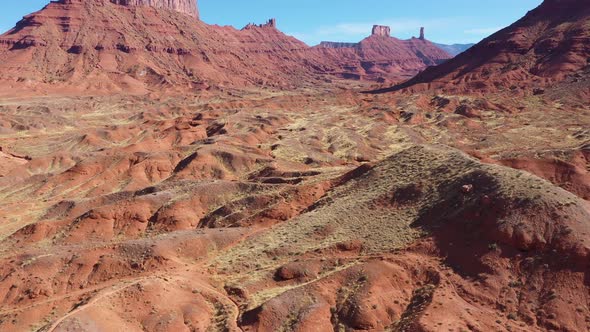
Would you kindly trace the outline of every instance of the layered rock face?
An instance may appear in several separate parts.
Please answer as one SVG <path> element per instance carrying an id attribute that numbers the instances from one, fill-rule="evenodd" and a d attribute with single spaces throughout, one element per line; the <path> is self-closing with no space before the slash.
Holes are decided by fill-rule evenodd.
<path id="1" fill-rule="evenodd" d="M 372 31 L 372 35 L 376 36 L 389 37 L 391 36 L 391 28 L 387 26 L 375 25 L 374 24 Z"/>
<path id="2" fill-rule="evenodd" d="M 126 6 L 140 6 L 171 10 L 198 18 L 199 18 L 199 8 L 196 0 L 59 0 L 58 3 L 67 4 L 90 2 L 100 3 L 109 2 L 117 5 Z"/>
<path id="3" fill-rule="evenodd" d="M 92 2 L 110 2 L 114 4 L 125 6 L 144 6 L 175 11 L 199 18 L 199 13 L 197 0 L 60 0 L 56 2 L 66 4 Z"/>
<path id="4" fill-rule="evenodd" d="M 247 24 L 243 29 L 262 28 L 267 28 L 276 29 L 277 25 L 275 17 L 270 19 L 266 21 L 267 22 L 263 24 L 259 24 L 251 23 Z"/>
<path id="5" fill-rule="evenodd" d="M 404 41 L 389 37 L 390 27 L 375 27 L 374 35 L 355 45 L 330 44 L 330 48 L 311 48 L 294 38 L 285 35 L 276 28 L 276 19 L 271 19 L 264 24 L 250 24 L 240 31 L 230 27 L 209 26 L 193 18 L 198 14 L 195 1 L 113 0 L 63 0 L 49 4 L 40 11 L 27 16 L 13 29 L 0 36 L 0 83 L 4 89 L 21 89 L 25 86 L 46 89 L 109 93 L 113 91 L 139 93 L 154 91 L 201 89 L 214 85 L 234 86 L 248 84 L 280 87 L 316 82 L 324 74 L 354 79 L 399 81 L 414 75 L 425 67 L 439 63 L 451 57 L 427 41 Z"/>
<path id="6" fill-rule="evenodd" d="M 131 1 L 118 0 L 114 3 L 106 0 L 64 0 L 60 2 L 52 2 L 40 11 L 27 16 L 13 29 L 0 36 L 0 80 L 17 89 L 21 84 L 51 86 L 64 85 L 76 90 L 93 91 L 97 89 L 104 92 L 117 91 L 140 92 L 156 88 L 187 89 L 202 88 L 213 85 L 259 85 L 284 86 L 298 82 L 305 82 L 324 68 L 321 57 L 302 53 L 310 48 L 296 39 L 288 36 L 275 29 L 276 21 L 272 19 L 266 24 L 241 31 L 228 27 L 209 26 L 183 13 L 197 13 L 194 1 L 163 2 Z M 158 6 L 165 5 L 170 10 L 161 10 Z M 122 6 L 134 6 L 131 11 Z"/>
<path id="7" fill-rule="evenodd" d="M 199 14 L 197 0 L 109 0 L 116 4 L 131 6 L 149 6 L 157 8 L 162 8 L 176 11 L 190 15 L 198 18 Z"/>

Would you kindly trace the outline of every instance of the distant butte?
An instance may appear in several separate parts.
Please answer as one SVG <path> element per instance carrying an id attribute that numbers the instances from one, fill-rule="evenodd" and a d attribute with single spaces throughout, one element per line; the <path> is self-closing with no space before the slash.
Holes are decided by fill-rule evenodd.
<path id="1" fill-rule="evenodd" d="M 260 28 L 271 28 L 276 29 L 277 25 L 276 20 L 275 18 L 272 18 L 267 21 L 267 22 L 263 24 L 259 24 L 251 23 L 247 24 L 243 29 Z"/>
<path id="2" fill-rule="evenodd" d="M 382 25 L 374 25 L 370 36 L 357 43 L 348 43 L 324 41 L 314 48 L 323 51 L 325 60 L 333 59 L 342 70 L 338 75 L 348 79 L 361 79 L 381 82 L 398 80 L 414 75 L 428 67 L 440 64 L 453 57 L 447 52 L 425 38 L 424 28 L 420 28 L 420 38 L 413 38 L 406 40 L 399 39 L 391 36 L 391 27 Z"/>

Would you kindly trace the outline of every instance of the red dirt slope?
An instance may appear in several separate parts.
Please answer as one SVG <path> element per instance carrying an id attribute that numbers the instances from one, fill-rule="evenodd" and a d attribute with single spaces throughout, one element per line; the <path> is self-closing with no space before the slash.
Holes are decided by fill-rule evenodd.
<path id="1" fill-rule="evenodd" d="M 382 91 L 394 91 L 406 88 L 410 90 L 442 89 L 448 92 L 483 91 L 496 91 L 509 90 L 523 94 L 541 93 L 539 87 L 562 81 L 575 73 L 588 67 L 590 59 L 590 7 L 586 0 L 546 0 L 537 8 L 529 12 L 525 17 L 508 27 L 494 34 L 447 63 L 427 70 L 405 83 Z"/>

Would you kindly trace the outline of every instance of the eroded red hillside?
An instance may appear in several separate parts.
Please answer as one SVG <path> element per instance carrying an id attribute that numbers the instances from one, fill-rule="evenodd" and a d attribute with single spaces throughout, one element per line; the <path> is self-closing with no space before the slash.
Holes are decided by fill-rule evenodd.
<path id="1" fill-rule="evenodd" d="M 427 67 L 450 59 L 449 55 L 424 38 L 401 40 L 388 36 L 375 34 L 350 48 L 311 48 L 302 42 L 279 31 L 273 18 L 268 24 L 255 25 L 251 23 L 242 30 L 205 24 L 197 19 L 198 11 L 196 4 L 190 1 L 161 2 L 157 1 L 65 0 L 51 3 L 41 10 L 25 17 L 12 29 L 0 36 L 0 83 L 7 94 L 27 91 L 31 94 L 46 93 L 123 93 L 143 94 L 151 92 L 181 92 L 202 90 L 212 86 L 264 86 L 278 88 L 303 87 L 337 77 L 345 79 L 398 82 L 413 75 Z"/>
<path id="2" fill-rule="evenodd" d="M 587 69 L 590 64 L 590 8 L 586 0 L 546 0 L 537 8 L 529 12 L 525 17 L 508 27 L 492 35 L 459 56 L 439 66 L 428 69 L 405 83 L 383 91 L 407 89 L 413 91 L 429 89 L 439 89 L 450 92 L 485 91 L 510 91 L 520 94 L 543 93 L 539 89 L 571 78 Z M 588 85 L 582 88 L 588 93 Z"/>
<path id="3" fill-rule="evenodd" d="M 309 48 L 304 43 L 285 35 L 273 27 L 252 27 L 240 31 L 230 27 L 209 26 L 190 16 L 175 11 L 161 10 L 147 6 L 122 6 L 106 1 L 84 0 L 51 3 L 40 11 L 27 16 L 12 29 L 0 37 L 1 80 L 5 89 L 26 89 L 76 91 L 143 93 L 150 90 L 168 90 L 193 91 L 205 88 L 210 85 L 251 85 L 285 87 L 314 81 L 314 73 L 322 70 L 320 61 L 303 52 Z"/>
<path id="4" fill-rule="evenodd" d="M 424 36 L 407 41 L 392 39 L 388 28 L 376 26 L 373 36 L 353 47 L 312 49 L 276 30 L 276 20 L 238 30 L 206 25 L 173 6 L 181 1 L 83 1 L 57 2 L 28 17 L 1 38 L 0 74 L 6 86 L 0 92 L 0 331 L 395 331 L 588 331 L 590 327 L 590 113 L 587 68 L 533 94 L 508 95 L 491 89 L 484 95 L 464 90 L 459 94 L 437 91 L 368 95 L 356 91 L 371 85 L 358 78 L 388 77 L 438 60 L 418 54 L 431 48 Z M 346 72 L 359 74 L 357 80 L 338 80 L 326 75 Z M 574 1 L 547 1 L 558 14 L 562 4 L 579 5 Z M 528 55 L 516 52 L 501 61 L 517 61 Z M 493 58 L 480 67 L 498 68 L 499 62 Z M 385 56 L 391 52 L 401 56 L 392 64 Z M 536 74 L 554 76 L 540 67 Z M 171 4 L 165 9 L 145 5 Z M 564 26 L 584 26 L 567 20 Z M 374 59 L 359 66 L 362 57 Z"/>

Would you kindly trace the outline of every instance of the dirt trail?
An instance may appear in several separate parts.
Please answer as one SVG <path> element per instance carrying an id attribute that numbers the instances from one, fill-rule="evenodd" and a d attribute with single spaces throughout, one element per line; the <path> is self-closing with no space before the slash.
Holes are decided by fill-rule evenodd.
<path id="1" fill-rule="evenodd" d="M 125 281 L 124 285 L 119 286 L 109 291 L 101 293 L 91 298 L 88 302 L 76 307 L 76 308 L 52 323 L 50 327 L 43 331 L 52 332 L 56 330 L 62 322 L 93 305 L 102 299 L 112 295 L 137 284 L 143 281 L 155 277 L 144 277 L 130 283 Z"/>

